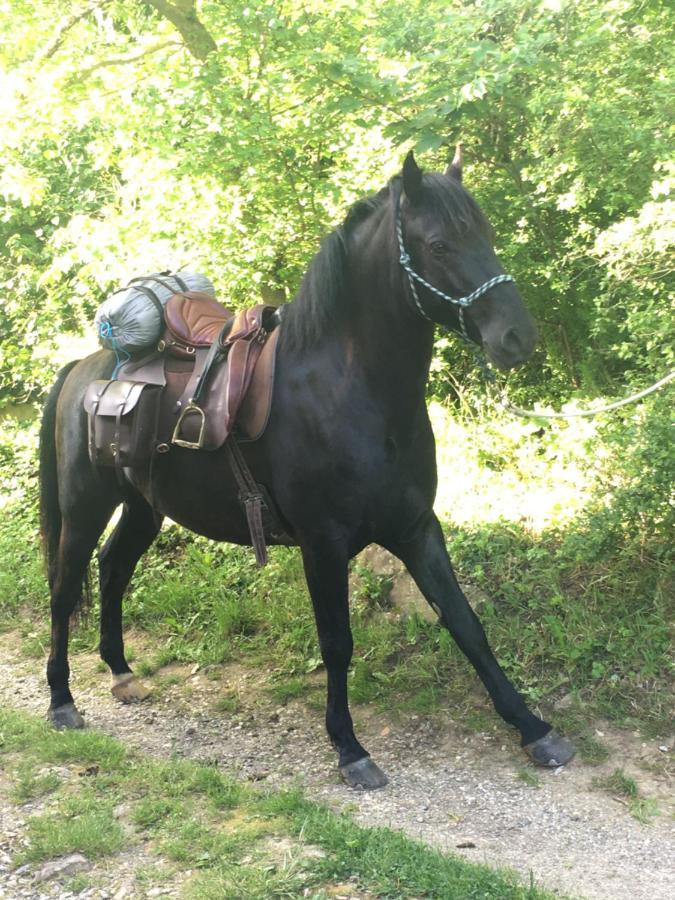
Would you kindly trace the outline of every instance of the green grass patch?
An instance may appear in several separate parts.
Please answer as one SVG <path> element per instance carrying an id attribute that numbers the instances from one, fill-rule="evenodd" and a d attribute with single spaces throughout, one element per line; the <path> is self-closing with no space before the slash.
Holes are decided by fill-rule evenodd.
<path id="1" fill-rule="evenodd" d="M 218 712 L 225 713 L 231 715 L 238 713 L 242 708 L 242 703 L 239 694 L 235 692 L 229 692 L 218 698 L 213 705 L 213 708 Z"/>
<path id="2" fill-rule="evenodd" d="M 538 774 L 530 769 L 524 768 L 520 768 L 517 772 L 517 778 L 521 781 L 529 786 L 537 789 L 541 787 L 541 779 Z"/>
<path id="3" fill-rule="evenodd" d="M 145 865 L 135 874 L 138 885 L 167 884 L 178 878 L 181 896 L 196 899 L 233 897 L 259 898 L 304 896 L 329 897 L 336 886 L 348 880 L 353 889 L 381 897 L 411 898 L 423 896 L 472 900 L 545 900 L 549 895 L 533 886 L 523 887 L 513 875 L 437 852 L 388 829 L 359 827 L 345 814 L 340 815 L 305 799 L 299 790 L 267 792 L 237 781 L 215 768 L 183 760 L 156 761 L 140 755 L 127 753 L 109 737 L 99 744 L 94 733 L 75 733 L 68 754 L 68 764 L 79 770 L 94 758 L 111 763 L 108 772 L 95 771 L 88 777 L 73 777 L 55 787 L 48 811 L 27 817 L 25 835 L 28 843 L 15 862 L 35 862 L 78 851 L 91 860 L 116 854 L 133 843 L 165 862 L 159 867 Z M 18 803 L 34 791 L 40 765 L 63 762 L 63 745 L 59 734 L 48 730 L 32 716 L 3 712 L 3 743 L 0 747 L 3 767 L 15 786 L 13 796 Z M 28 735 L 41 736 L 40 744 L 27 742 Z M 280 841 L 284 849 L 281 854 L 274 849 Z"/>
<path id="4" fill-rule="evenodd" d="M 635 780 L 624 773 L 622 769 L 618 768 L 609 775 L 603 778 L 594 779 L 594 786 L 603 790 L 624 803 L 632 816 L 643 824 L 649 824 L 659 813 L 658 805 L 654 799 L 645 797 L 640 794 L 638 786 Z"/>
<path id="5" fill-rule="evenodd" d="M 17 777 L 11 793 L 11 799 L 16 803 L 22 804 L 26 802 L 40 798 L 56 790 L 61 783 L 61 779 L 54 773 L 37 774 L 31 766 L 17 772 Z"/>
<path id="6" fill-rule="evenodd" d="M 276 683 L 271 684 L 269 688 L 269 695 L 275 702 L 281 705 L 285 705 L 289 701 L 306 695 L 310 688 L 306 678 L 301 675 L 296 676 L 291 676 Z"/>
<path id="7" fill-rule="evenodd" d="M 660 812 L 657 802 L 652 798 L 638 797 L 629 801 L 628 808 L 631 815 L 642 824 L 650 824 L 654 818 L 658 816 Z"/>
<path id="8" fill-rule="evenodd" d="M 121 827 L 114 819 L 110 809 L 99 808 L 82 809 L 76 814 L 69 816 L 63 812 L 61 814 L 32 816 L 27 822 L 27 836 L 30 846 L 19 856 L 19 862 L 44 860 L 79 851 L 90 859 L 100 856 L 114 854 L 122 848 L 124 839 Z"/>
<path id="9" fill-rule="evenodd" d="M 327 856 L 317 864 L 325 878 L 342 880 L 356 877 L 361 886 L 366 887 L 374 882 L 381 895 L 396 897 L 423 896 L 443 898 L 501 898 L 505 900 L 512 898 L 541 897 L 543 893 L 535 888 L 525 888 L 512 879 L 489 869 L 462 862 L 460 866 L 457 859 L 432 850 L 397 833 L 381 828 L 359 828 L 345 815 L 338 815 L 305 800 L 299 791 L 288 791 L 265 797 L 258 802 L 264 812 L 285 817 L 293 833 L 326 850 Z"/>
<path id="10" fill-rule="evenodd" d="M 626 775 L 621 769 L 617 768 L 612 774 L 602 779 L 596 779 L 597 785 L 614 794 L 631 799 L 636 799 L 638 796 L 638 788 L 634 779 Z"/>

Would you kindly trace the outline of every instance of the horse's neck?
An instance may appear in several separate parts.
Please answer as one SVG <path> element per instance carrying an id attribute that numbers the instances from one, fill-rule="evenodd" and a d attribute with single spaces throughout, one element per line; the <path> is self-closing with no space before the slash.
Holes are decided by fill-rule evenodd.
<path id="1" fill-rule="evenodd" d="M 376 257 L 369 269 L 360 267 L 351 285 L 355 301 L 353 305 L 355 312 L 351 325 L 351 337 L 365 377 L 382 405 L 389 406 L 397 416 L 412 417 L 419 406 L 425 402 L 425 392 L 433 346 L 433 327 L 414 313 L 407 301 L 402 270 L 384 256 Z"/>

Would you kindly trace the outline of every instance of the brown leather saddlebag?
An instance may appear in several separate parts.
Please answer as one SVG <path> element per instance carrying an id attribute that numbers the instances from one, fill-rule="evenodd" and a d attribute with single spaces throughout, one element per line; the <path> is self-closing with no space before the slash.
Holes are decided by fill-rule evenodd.
<path id="1" fill-rule="evenodd" d="M 89 453 L 91 461 L 96 464 L 130 468 L 141 467 L 150 461 L 155 445 L 161 393 L 161 386 L 139 382 L 119 380 L 110 381 L 98 380 L 89 385 L 83 404 L 88 415 Z"/>

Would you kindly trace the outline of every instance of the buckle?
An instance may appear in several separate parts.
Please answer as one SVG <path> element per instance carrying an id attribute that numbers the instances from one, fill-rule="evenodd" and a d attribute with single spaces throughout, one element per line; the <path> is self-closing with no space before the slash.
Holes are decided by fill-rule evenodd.
<path id="1" fill-rule="evenodd" d="M 185 448 L 198 450 L 203 449 L 204 444 L 206 421 L 204 410 L 203 410 L 191 400 L 190 401 L 180 415 L 175 427 L 172 437 L 171 442 L 176 445 Z M 186 440 L 180 437 L 181 430 L 185 417 L 191 413 L 198 414 L 201 418 L 198 437 L 196 442 Z"/>

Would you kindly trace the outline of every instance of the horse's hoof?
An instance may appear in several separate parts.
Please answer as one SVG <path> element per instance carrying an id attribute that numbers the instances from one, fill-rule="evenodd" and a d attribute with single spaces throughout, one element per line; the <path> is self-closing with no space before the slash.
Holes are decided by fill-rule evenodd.
<path id="1" fill-rule="evenodd" d="M 131 673 L 127 673 L 119 676 L 113 676 L 113 683 L 111 689 L 113 696 L 122 703 L 139 703 L 147 699 L 150 695 L 151 691 Z"/>
<path id="2" fill-rule="evenodd" d="M 556 767 L 564 765 L 571 761 L 576 752 L 576 748 L 572 742 L 552 730 L 543 737 L 523 747 L 528 756 L 538 765 L 548 767 Z"/>
<path id="3" fill-rule="evenodd" d="M 85 723 L 83 717 L 78 711 L 73 702 L 55 708 L 50 706 L 47 713 L 47 717 L 56 729 L 80 729 L 85 727 Z"/>
<path id="4" fill-rule="evenodd" d="M 370 757 L 365 757 L 357 761 L 340 767 L 340 773 L 345 782 L 352 788 L 357 791 L 368 790 L 376 790 L 385 787 L 389 780 L 382 770 L 372 761 Z"/>

